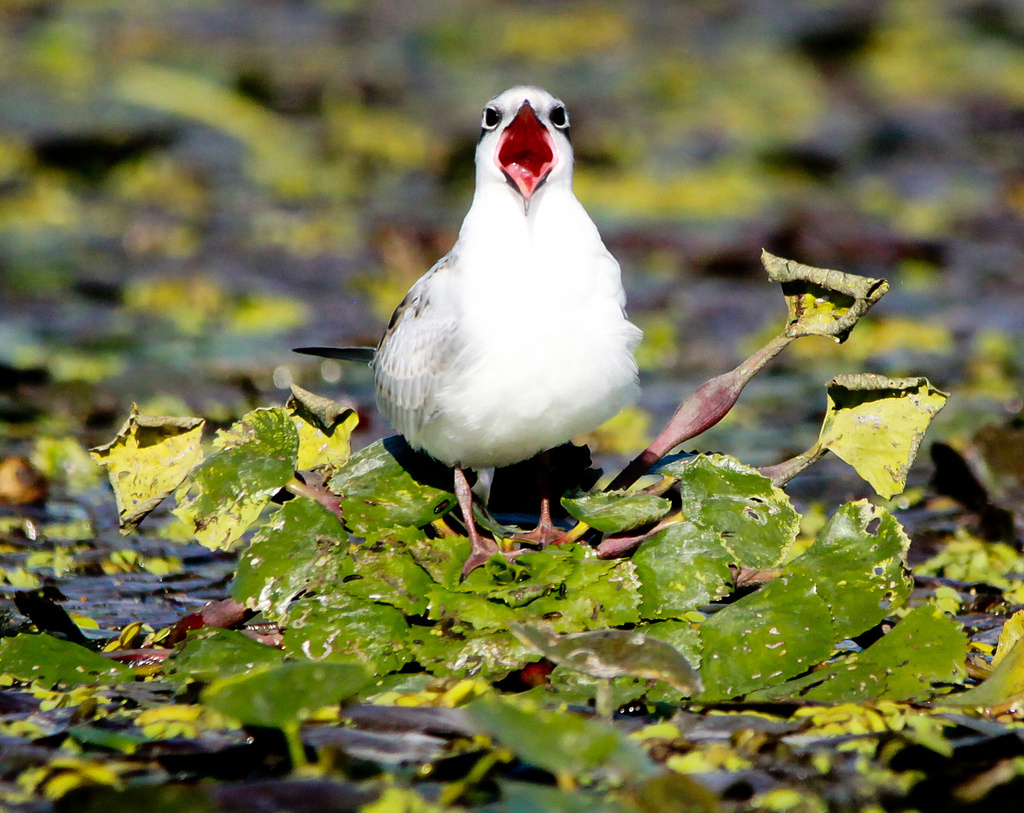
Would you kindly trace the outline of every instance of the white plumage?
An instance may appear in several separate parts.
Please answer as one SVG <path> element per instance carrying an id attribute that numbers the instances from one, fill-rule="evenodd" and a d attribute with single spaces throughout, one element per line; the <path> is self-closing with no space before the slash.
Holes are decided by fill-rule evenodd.
<path id="1" fill-rule="evenodd" d="M 521 86 L 509 89 L 488 103 L 476 158 L 476 192 L 454 248 L 414 285 L 399 307 L 372 363 L 379 407 L 411 445 L 448 464 L 465 468 L 502 466 L 523 460 L 601 425 L 637 396 L 637 373 L 633 353 L 642 333 L 626 319 L 619 267 L 602 242 L 596 228 L 572 192 L 572 153 L 563 104 L 540 88 Z M 553 161 L 544 163 L 543 146 L 529 141 L 541 137 L 527 112 L 518 150 L 507 132 L 528 105 L 545 134 Z M 555 127 L 550 117 L 559 108 L 566 127 Z M 531 164 L 548 171 L 530 178 Z M 520 167 L 510 166 L 508 158 L 522 158 Z"/>

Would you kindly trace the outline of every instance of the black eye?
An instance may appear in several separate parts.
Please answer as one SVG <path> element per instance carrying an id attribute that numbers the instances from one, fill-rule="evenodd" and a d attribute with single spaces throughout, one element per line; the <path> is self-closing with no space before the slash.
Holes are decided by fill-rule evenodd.
<path id="1" fill-rule="evenodd" d="M 482 125 L 485 130 L 492 130 L 497 127 L 501 120 L 501 114 L 497 108 L 488 106 L 484 111 Z"/>
<path id="2" fill-rule="evenodd" d="M 567 113 L 565 107 L 561 105 L 557 105 L 551 111 L 550 116 L 550 120 L 553 126 L 560 129 L 568 128 L 569 124 Z"/>

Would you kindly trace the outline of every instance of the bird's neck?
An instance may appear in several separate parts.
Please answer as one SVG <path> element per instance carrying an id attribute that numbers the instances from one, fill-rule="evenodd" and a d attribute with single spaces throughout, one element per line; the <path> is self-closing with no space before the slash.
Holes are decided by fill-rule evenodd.
<path id="1" fill-rule="evenodd" d="M 488 252 L 495 261 L 502 256 L 519 256 L 540 255 L 547 251 L 558 253 L 592 243 L 600 244 L 600 239 L 595 226 L 575 196 L 567 179 L 560 178 L 537 189 L 527 209 L 517 191 L 509 185 L 496 182 L 478 183 L 472 204 L 460 231 L 459 242 L 461 251 Z"/>

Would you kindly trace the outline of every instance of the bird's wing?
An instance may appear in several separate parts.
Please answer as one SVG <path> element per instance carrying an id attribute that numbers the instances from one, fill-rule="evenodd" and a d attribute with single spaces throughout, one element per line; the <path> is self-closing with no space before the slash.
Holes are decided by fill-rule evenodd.
<path id="1" fill-rule="evenodd" d="M 293 348 L 293 352 L 326 358 L 367 363 L 372 362 L 376 352 L 376 348 L 370 347 L 333 347 L 318 346 L 314 347 Z"/>
<path id="2" fill-rule="evenodd" d="M 379 406 L 397 431 L 404 436 L 415 446 L 419 431 L 433 413 L 443 376 L 452 366 L 459 351 L 458 315 L 447 294 L 451 276 L 449 255 L 441 260 L 414 285 L 394 313 L 372 363 Z"/>

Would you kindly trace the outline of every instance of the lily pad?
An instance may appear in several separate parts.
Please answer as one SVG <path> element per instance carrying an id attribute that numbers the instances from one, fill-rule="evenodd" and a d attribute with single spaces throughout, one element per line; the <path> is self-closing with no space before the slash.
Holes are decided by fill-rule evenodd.
<path id="1" fill-rule="evenodd" d="M 853 637 L 874 626 L 907 600 L 914 585 L 905 560 L 910 540 L 890 512 L 863 501 L 843 505 L 821 530 L 814 544 L 786 567 L 786 573 L 805 577 L 817 584 L 817 592 L 828 604 L 833 619 L 836 635 L 840 638 Z"/>
<path id="2" fill-rule="evenodd" d="M 819 438 L 819 445 L 830 450 L 852 466 L 882 497 L 889 498 L 903 491 L 909 469 L 915 458 L 924 433 L 935 414 L 942 408 L 946 400 L 946 394 L 936 389 L 924 378 L 889 378 L 869 374 L 837 376 L 828 384 L 828 407 Z"/>
<path id="3" fill-rule="evenodd" d="M 886 280 L 877 279 L 809 266 L 775 256 L 762 250 L 762 261 L 770 280 L 781 284 L 789 311 L 789 321 L 785 334 L 792 337 L 811 335 L 829 336 L 840 342 L 844 341 L 858 321 L 889 289 Z"/>
<path id="4" fill-rule="evenodd" d="M 633 555 L 632 560 L 641 583 L 640 615 L 646 619 L 678 618 L 688 611 L 724 596 L 730 591 L 734 578 L 729 565 L 735 557 L 723 546 L 720 533 L 714 529 L 698 526 L 691 522 L 678 522 L 670 525 L 646 541 Z"/>
<path id="5" fill-rule="evenodd" d="M 74 643 L 61 640 L 47 634 L 22 634 L 0 641 L 0 673 L 20 680 L 34 682 L 46 686 L 92 684 L 111 684 L 133 679 L 134 673 L 130 668 Z"/>
<path id="6" fill-rule="evenodd" d="M 666 515 L 672 507 L 669 500 L 655 495 L 622 491 L 605 492 L 599 491 L 572 496 L 562 496 L 561 503 L 572 516 L 599 531 L 606 533 L 614 533 L 654 523 Z"/>
<path id="7" fill-rule="evenodd" d="M 244 724 L 289 729 L 318 709 L 326 706 L 338 704 L 357 693 L 368 681 L 369 677 L 362 667 L 355 664 L 295 662 L 217 680 L 202 692 L 202 702 L 219 712 Z"/>
<path id="8" fill-rule="evenodd" d="M 442 517 L 456 505 L 451 474 L 448 468 L 413 450 L 401 436 L 393 436 L 372 444 L 354 455 L 348 462 L 329 482 L 330 489 L 339 496 L 347 525 L 354 531 L 372 542 L 386 534 L 389 529 L 405 526 L 420 527 Z"/>
<path id="9" fill-rule="evenodd" d="M 325 466 L 332 469 L 339 467 L 349 459 L 351 452 L 350 437 L 358 422 L 358 417 L 355 411 L 332 400 L 315 394 L 293 384 L 291 397 L 285 407 L 291 412 L 298 434 L 299 445 L 296 468 L 302 470 Z"/>
<path id="10" fill-rule="evenodd" d="M 130 416 L 112 442 L 91 450 L 92 458 L 107 470 L 114 493 L 122 532 L 130 532 L 161 502 L 173 492 L 200 462 L 203 456 L 201 441 L 204 422 L 201 418 L 183 417 L 160 417 L 143 415 L 133 406 Z"/>
<path id="11" fill-rule="evenodd" d="M 713 530 L 718 536 L 721 544 L 732 556 L 732 563 L 748 568 L 769 568 L 780 563 L 797 537 L 799 517 L 786 494 L 763 475 L 730 456 L 717 454 L 702 454 L 694 457 L 682 459 L 657 469 L 659 474 L 678 478 L 684 518 L 700 528 Z"/>
<path id="12" fill-rule="evenodd" d="M 257 532 L 239 560 L 232 586 L 232 596 L 247 607 L 265 612 L 275 619 L 283 617 L 291 600 L 303 590 L 325 584 L 334 590 L 341 579 L 352 573 L 352 561 L 347 557 L 344 544 L 348 536 L 338 518 L 318 503 L 310 499 L 296 498 L 285 503 Z"/>
<path id="13" fill-rule="evenodd" d="M 701 699 L 710 701 L 735 697 L 782 682 L 821 662 L 831 654 L 835 638 L 831 615 L 827 605 L 818 593 L 815 582 L 806 576 L 784 575 L 759 590 L 729 605 L 703 622 L 700 628 L 703 651 L 700 673 L 706 687 Z"/>
<path id="14" fill-rule="evenodd" d="M 198 542 L 214 550 L 230 548 L 258 517 L 273 495 L 293 477 L 299 444 L 298 435 L 287 412 L 281 409 L 262 409 L 251 412 L 218 436 L 214 443 L 218 451 L 206 458 L 177 490 L 178 508 L 173 512 L 193 528 Z"/>

